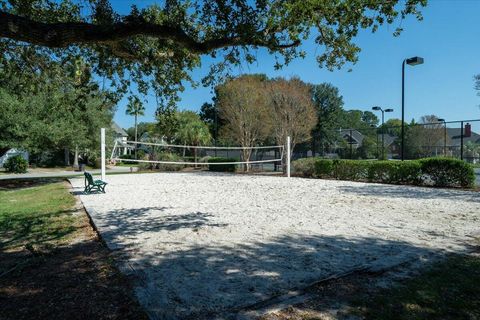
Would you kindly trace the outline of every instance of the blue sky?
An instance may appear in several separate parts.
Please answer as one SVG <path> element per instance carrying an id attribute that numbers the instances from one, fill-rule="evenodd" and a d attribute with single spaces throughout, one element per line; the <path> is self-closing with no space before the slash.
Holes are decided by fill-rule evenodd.
<path id="1" fill-rule="evenodd" d="M 424 20 L 419 22 L 412 17 L 402 22 L 403 32 L 398 38 L 392 35 L 396 25 L 381 27 L 379 31 L 373 34 L 367 31 L 361 32 L 355 41 L 362 50 L 359 56 L 359 62 L 351 67 L 352 71 L 348 72 L 349 66 L 332 72 L 319 68 L 314 59 L 314 52 L 322 49 L 312 42 L 304 44 L 304 48 L 309 54 L 307 58 L 295 61 L 280 71 L 273 70 L 274 58 L 262 50 L 257 51 L 258 62 L 252 65 L 244 65 L 240 68 L 235 69 L 235 73 L 265 73 L 270 77 L 282 76 L 287 77 L 298 76 L 306 82 L 315 83 L 329 82 L 338 87 L 344 99 L 346 109 L 354 109 L 369 110 L 376 105 L 395 109 L 387 116 L 400 118 L 401 96 L 401 64 L 404 58 L 418 55 L 425 59 L 425 64 L 413 67 L 406 66 L 406 81 L 405 118 L 409 120 L 428 114 L 435 114 L 449 121 L 480 118 L 480 97 L 475 94 L 473 76 L 480 73 L 480 24 L 478 18 L 480 14 L 480 0 L 430 0 L 428 6 L 423 9 Z M 181 94 L 182 99 L 178 108 L 198 111 L 203 102 L 211 102 L 211 88 L 200 87 L 195 89 L 189 88 Z M 133 125 L 133 118 L 125 115 L 126 98 L 119 105 L 114 119 L 121 127 L 129 127 Z M 156 108 L 154 98 L 147 98 L 146 113 L 139 121 L 153 121 Z M 210 59 L 206 56 L 202 61 L 202 68 L 194 71 L 193 76 L 198 80 L 207 73 Z M 127 2 L 122 1 L 118 9 L 124 12 L 128 11 Z M 473 127 L 476 131 L 480 130 L 479 122 Z M 145 5 L 150 1 L 141 1 Z"/>

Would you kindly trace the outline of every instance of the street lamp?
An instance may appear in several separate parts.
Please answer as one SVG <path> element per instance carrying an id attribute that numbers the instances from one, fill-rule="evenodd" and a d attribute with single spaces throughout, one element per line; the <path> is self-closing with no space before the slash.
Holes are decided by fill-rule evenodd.
<path id="1" fill-rule="evenodd" d="M 401 158 L 402 162 L 404 159 L 404 155 L 405 145 L 404 140 L 405 132 L 404 125 L 405 127 L 404 120 L 404 103 L 405 81 L 405 64 L 407 64 L 411 66 L 415 66 L 424 63 L 424 59 L 420 57 L 414 57 L 403 60 L 402 65 L 402 117 L 401 122 L 402 120 L 401 127 Z"/>
<path id="2" fill-rule="evenodd" d="M 370 125 L 371 128 L 375 128 L 376 130 L 376 157 L 378 160 L 379 156 L 379 150 L 378 143 L 379 145 L 378 136 L 378 130 L 377 126 L 376 126 L 373 124 Z"/>
<path id="3" fill-rule="evenodd" d="M 386 109 L 385 110 L 378 106 L 374 106 L 376 107 L 372 107 L 372 110 L 377 111 L 381 111 L 382 113 L 382 159 L 385 159 L 384 144 L 384 129 L 385 131 L 384 124 L 384 113 L 387 112 L 393 112 L 394 110 L 390 108 Z"/>
<path id="4" fill-rule="evenodd" d="M 444 155 L 445 156 L 446 156 L 447 144 L 446 146 L 447 137 L 447 133 L 446 120 L 441 118 L 436 120 L 439 122 L 442 122 L 444 125 L 444 153 L 443 151 Z"/>

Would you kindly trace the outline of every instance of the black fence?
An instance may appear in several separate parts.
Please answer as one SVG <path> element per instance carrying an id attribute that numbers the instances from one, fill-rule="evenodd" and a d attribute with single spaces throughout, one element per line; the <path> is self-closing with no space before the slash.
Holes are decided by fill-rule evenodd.
<path id="1" fill-rule="evenodd" d="M 367 127 L 361 128 L 339 128 L 331 130 L 325 130 L 313 136 L 310 140 L 296 145 L 293 154 L 293 158 L 319 156 L 329 158 L 352 159 L 402 159 L 402 141 L 401 126 L 389 126 Z M 480 119 L 453 121 L 447 121 L 418 124 L 405 124 L 404 131 L 404 138 L 403 159 L 415 159 L 438 156 L 454 157 L 472 163 L 480 163 Z"/>

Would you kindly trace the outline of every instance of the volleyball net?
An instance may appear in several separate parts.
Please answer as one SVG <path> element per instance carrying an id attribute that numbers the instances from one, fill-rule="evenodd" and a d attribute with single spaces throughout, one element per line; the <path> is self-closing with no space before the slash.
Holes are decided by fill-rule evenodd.
<path id="1" fill-rule="evenodd" d="M 164 165 L 199 166 L 231 165 L 246 166 L 252 168 L 271 169 L 275 170 L 277 166 L 281 166 L 284 160 L 284 145 L 242 147 L 234 146 L 201 146 L 170 144 L 165 143 L 162 141 L 115 141 L 110 157 L 110 162 L 122 162 L 143 164 L 160 164 Z"/>

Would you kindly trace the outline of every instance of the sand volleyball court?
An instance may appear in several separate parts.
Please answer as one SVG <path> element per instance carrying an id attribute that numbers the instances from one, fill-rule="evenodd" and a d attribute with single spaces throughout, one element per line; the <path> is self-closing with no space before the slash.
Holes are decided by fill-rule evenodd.
<path id="1" fill-rule="evenodd" d="M 303 287 L 325 277 L 358 268 L 383 269 L 404 262 L 447 252 L 465 250 L 472 238 L 480 229 L 480 193 L 466 191 L 311 179 L 202 173 L 157 173 L 107 176 L 107 194 L 80 195 L 81 199 L 105 242 L 116 254 L 123 271 L 133 276 L 136 294 L 153 319 L 210 319 L 227 315 L 290 290 Z M 74 190 L 79 195 L 83 189 L 83 179 L 71 179 Z"/>

